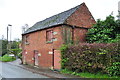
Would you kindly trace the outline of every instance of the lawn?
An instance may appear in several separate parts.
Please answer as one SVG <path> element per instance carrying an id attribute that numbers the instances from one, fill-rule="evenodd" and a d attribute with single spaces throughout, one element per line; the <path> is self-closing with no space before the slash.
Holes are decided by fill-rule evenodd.
<path id="1" fill-rule="evenodd" d="M 3 56 L 0 56 L 0 61 L 7 62 L 8 62 L 16 60 L 16 58 L 14 57 L 12 57 L 7 54 Z"/>
<path id="2" fill-rule="evenodd" d="M 112 78 L 112 79 L 116 78 L 120 78 L 120 77 L 116 76 L 114 76 L 110 77 L 109 75 L 105 74 L 98 73 L 96 74 L 85 72 L 78 73 L 66 70 L 67 69 L 63 69 L 62 71 L 61 69 L 61 73 L 65 74 L 69 74 L 78 76 L 82 78 Z"/>

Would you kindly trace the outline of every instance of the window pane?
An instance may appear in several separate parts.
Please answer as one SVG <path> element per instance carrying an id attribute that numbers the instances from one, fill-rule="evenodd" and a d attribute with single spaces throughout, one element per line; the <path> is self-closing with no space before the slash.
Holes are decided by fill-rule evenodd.
<path id="1" fill-rule="evenodd" d="M 50 31 L 47 31 L 46 35 L 47 41 L 52 41 L 53 36 L 52 31 L 53 30 L 48 30 Z"/>

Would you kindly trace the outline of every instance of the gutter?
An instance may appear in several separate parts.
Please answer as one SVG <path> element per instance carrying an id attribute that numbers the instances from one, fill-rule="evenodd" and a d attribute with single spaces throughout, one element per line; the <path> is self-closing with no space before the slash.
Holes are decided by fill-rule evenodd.
<path id="1" fill-rule="evenodd" d="M 28 34 L 39 31 L 50 28 L 57 27 L 63 25 L 70 26 L 68 27 L 76 28 L 87 29 L 87 30 L 91 28 L 89 28 L 81 27 L 72 25 L 66 24 L 60 24 L 52 26 L 51 26 L 44 28 L 32 31 L 25 33 L 22 34 L 23 37 L 24 35 Z"/>

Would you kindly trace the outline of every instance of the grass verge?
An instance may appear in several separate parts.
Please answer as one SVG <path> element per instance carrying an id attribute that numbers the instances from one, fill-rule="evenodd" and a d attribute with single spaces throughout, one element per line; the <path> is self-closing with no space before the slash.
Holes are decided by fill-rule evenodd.
<path id="1" fill-rule="evenodd" d="M 0 57 L 0 61 L 7 62 L 13 61 L 17 59 L 14 57 L 12 57 L 6 54 L 7 55 L 1 56 Z"/>
<path id="2" fill-rule="evenodd" d="M 75 72 L 70 71 L 66 69 L 62 69 L 64 70 L 61 70 L 61 73 L 65 74 L 69 74 L 78 76 L 84 78 L 120 78 L 120 77 L 116 76 L 113 76 L 111 77 L 106 74 L 102 74 L 100 73 L 94 74 L 86 72 L 77 73 Z"/>

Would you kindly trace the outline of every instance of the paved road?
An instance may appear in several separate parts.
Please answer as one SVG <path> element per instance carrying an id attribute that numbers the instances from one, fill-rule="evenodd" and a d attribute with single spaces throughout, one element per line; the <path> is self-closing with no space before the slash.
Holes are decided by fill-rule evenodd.
<path id="1" fill-rule="evenodd" d="M 4 63 L 0 62 L 0 80 L 2 76 L 2 78 L 49 78 L 47 77 L 46 76 L 34 73 L 31 72 L 16 66 L 6 63 Z"/>

